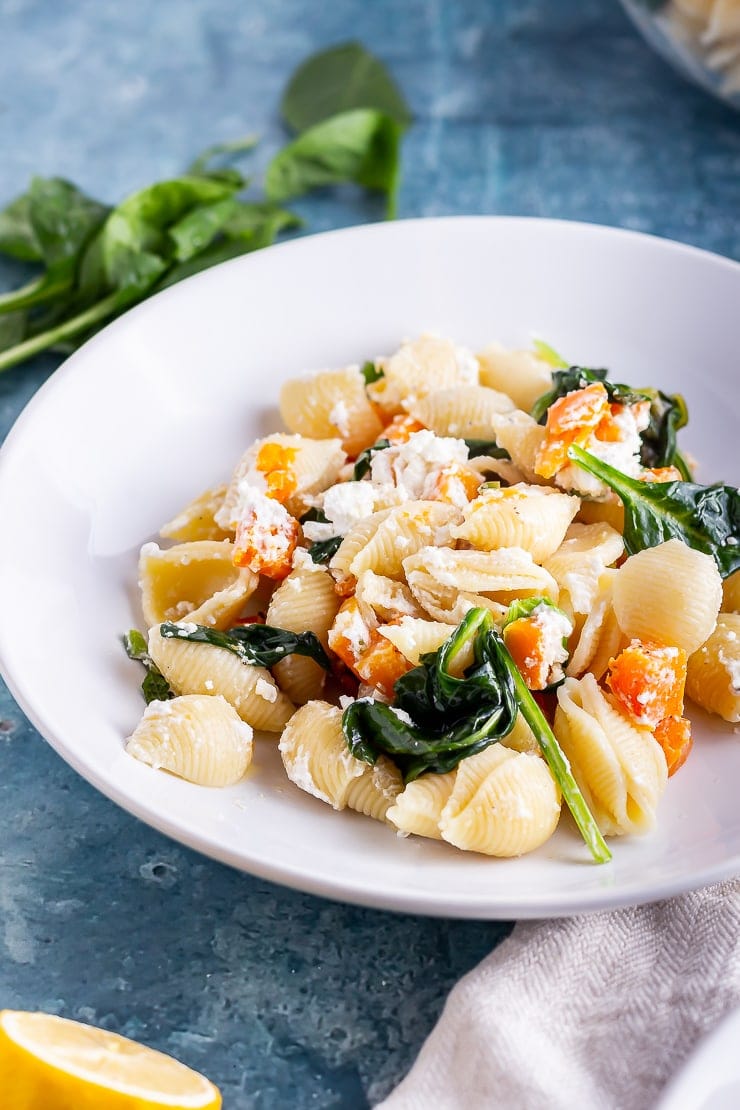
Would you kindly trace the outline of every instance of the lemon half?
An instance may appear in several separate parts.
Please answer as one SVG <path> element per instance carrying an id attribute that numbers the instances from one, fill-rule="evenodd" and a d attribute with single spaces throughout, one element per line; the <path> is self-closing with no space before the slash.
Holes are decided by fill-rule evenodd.
<path id="1" fill-rule="evenodd" d="M 48 1014 L 0 1010 L 0 1089 L 3 1106 L 13 1110 L 193 1110 L 220 1110 L 222 1101 L 219 1092 L 205 1077 L 166 1055 L 111 1032 Z"/>

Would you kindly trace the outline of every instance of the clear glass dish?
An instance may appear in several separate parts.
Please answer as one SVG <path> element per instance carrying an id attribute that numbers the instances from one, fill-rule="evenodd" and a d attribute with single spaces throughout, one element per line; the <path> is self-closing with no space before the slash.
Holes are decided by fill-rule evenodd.
<path id="1" fill-rule="evenodd" d="M 687 77 L 734 108 L 740 109 L 740 0 L 622 0 L 623 6 L 648 43 L 666 60 Z"/>

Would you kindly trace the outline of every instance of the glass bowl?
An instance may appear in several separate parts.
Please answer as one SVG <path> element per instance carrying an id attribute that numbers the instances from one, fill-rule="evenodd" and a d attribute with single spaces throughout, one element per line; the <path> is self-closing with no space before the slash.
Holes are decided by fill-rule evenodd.
<path id="1" fill-rule="evenodd" d="M 688 78 L 736 109 L 740 109 L 740 0 L 621 0 L 624 8 L 646 40 L 658 53 Z"/>

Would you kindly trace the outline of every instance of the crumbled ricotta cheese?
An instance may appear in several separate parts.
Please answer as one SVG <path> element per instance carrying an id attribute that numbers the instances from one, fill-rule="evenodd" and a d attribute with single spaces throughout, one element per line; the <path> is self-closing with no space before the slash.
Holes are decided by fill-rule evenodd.
<path id="1" fill-rule="evenodd" d="M 533 623 L 540 631 L 542 635 L 542 652 L 544 660 L 550 665 L 547 678 L 548 684 L 560 681 L 563 677 L 562 664 L 568 661 L 567 640 L 573 630 L 573 624 L 563 611 L 542 603 L 532 611 L 531 618 Z"/>
<path id="2" fill-rule="evenodd" d="M 430 474 L 436 476 L 441 468 L 452 463 L 464 464 L 468 457 L 468 449 L 463 439 L 437 436 L 431 431 L 423 430 L 412 434 L 407 442 L 374 453 L 371 460 L 371 483 L 378 487 L 395 487 L 408 500 L 422 499 Z"/>
<path id="3" fill-rule="evenodd" d="M 376 494 L 371 483 L 363 481 L 341 483 L 331 487 L 323 495 L 323 510 L 332 526 L 331 535 L 345 535 L 358 523 L 374 512 Z"/>
<path id="4" fill-rule="evenodd" d="M 257 679 L 255 687 L 255 693 L 265 701 L 272 703 L 277 700 L 278 692 L 276 687 L 261 677 Z"/>

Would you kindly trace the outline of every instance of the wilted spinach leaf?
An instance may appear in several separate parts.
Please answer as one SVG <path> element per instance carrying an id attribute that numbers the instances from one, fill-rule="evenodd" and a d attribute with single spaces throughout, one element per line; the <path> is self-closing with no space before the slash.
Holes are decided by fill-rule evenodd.
<path id="1" fill-rule="evenodd" d="M 169 700 L 175 696 L 167 681 L 149 656 L 145 638 L 138 630 L 132 629 L 123 638 L 124 647 L 129 658 L 139 662 L 145 667 L 147 673 L 142 683 L 141 687 L 146 703 L 156 700 Z"/>
<path id="2" fill-rule="evenodd" d="M 252 624 L 234 627 L 226 632 L 205 626 L 165 622 L 159 626 L 163 638 L 173 638 L 220 647 L 237 655 L 244 664 L 270 667 L 293 653 L 311 658 L 324 668 L 330 670 L 330 662 L 317 636 L 312 632 L 296 633 L 262 624 Z"/>

